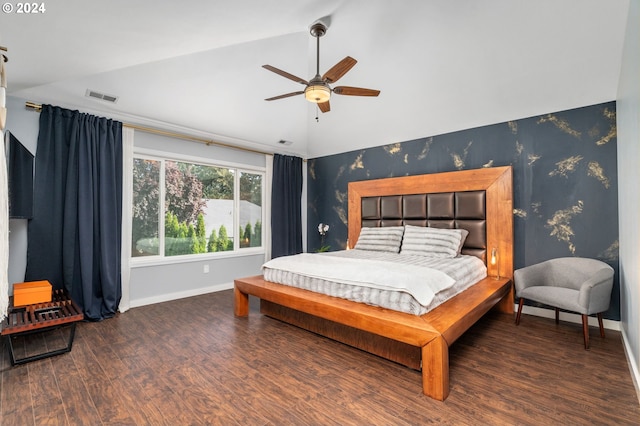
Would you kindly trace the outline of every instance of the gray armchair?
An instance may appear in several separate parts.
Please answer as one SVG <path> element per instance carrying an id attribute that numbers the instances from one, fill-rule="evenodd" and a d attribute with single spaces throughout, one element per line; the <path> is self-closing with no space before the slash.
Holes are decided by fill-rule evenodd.
<path id="1" fill-rule="evenodd" d="M 589 348 L 589 336 L 588 315 L 597 314 L 601 337 L 605 337 L 602 319 L 602 312 L 608 310 L 612 291 L 614 270 L 610 266 L 600 260 L 576 257 L 567 257 L 554 259 L 519 269 L 514 272 L 514 279 L 516 294 L 519 304 L 516 319 L 516 326 L 520 323 L 521 313 L 525 298 L 530 300 L 554 307 L 556 324 L 559 322 L 559 309 L 580 313 L 582 317 L 585 350 Z"/>

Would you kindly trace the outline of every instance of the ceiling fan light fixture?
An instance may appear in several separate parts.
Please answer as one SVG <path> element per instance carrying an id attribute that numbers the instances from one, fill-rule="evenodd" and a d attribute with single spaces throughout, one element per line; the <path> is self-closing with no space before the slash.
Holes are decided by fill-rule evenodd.
<path id="1" fill-rule="evenodd" d="M 329 87 L 325 85 L 309 85 L 305 90 L 305 98 L 309 101 L 313 103 L 323 103 L 329 101 L 331 93 L 331 91 Z"/>
<path id="2" fill-rule="evenodd" d="M 264 68 L 281 76 L 305 86 L 304 92 L 302 90 L 268 98 L 264 101 L 270 101 L 299 95 L 304 93 L 306 100 L 317 105 L 319 110 L 324 113 L 329 112 L 330 108 L 329 102 L 332 92 L 338 95 L 361 96 L 378 96 L 380 91 L 376 90 L 347 86 L 339 86 L 332 89 L 331 85 L 335 83 L 349 71 L 357 62 L 354 58 L 347 56 L 332 67 L 322 76 L 320 74 L 320 38 L 326 34 L 327 27 L 323 22 L 318 21 L 311 26 L 310 31 L 311 35 L 316 38 L 316 75 L 311 80 L 307 81 L 306 80 L 269 65 L 263 65 Z"/>

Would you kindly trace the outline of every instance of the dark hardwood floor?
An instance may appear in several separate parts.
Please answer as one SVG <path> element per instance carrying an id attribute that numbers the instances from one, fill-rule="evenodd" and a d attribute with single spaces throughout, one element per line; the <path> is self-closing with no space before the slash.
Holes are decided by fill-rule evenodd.
<path id="1" fill-rule="evenodd" d="M 640 407 L 618 332 L 607 330 L 607 339 L 601 339 L 595 327 L 591 329 L 591 350 L 583 350 L 581 325 L 565 323 L 556 326 L 552 319 L 523 316 L 521 325 L 516 327 L 511 316 L 491 312 L 457 341 L 450 349 L 451 393 L 445 403 L 432 400 L 421 394 L 421 373 L 260 315 L 254 299 L 249 318 L 234 318 L 232 290 L 138 308 L 101 323 L 79 323 L 72 353 L 11 368 L 5 338 L 1 348 L 0 425 L 190 425 L 211 424 L 234 425 L 408 425 L 419 424 L 490 425 L 507 424 L 522 425 L 639 424 Z M 21 350 L 29 353 L 61 342 L 58 332 L 18 342 Z"/>

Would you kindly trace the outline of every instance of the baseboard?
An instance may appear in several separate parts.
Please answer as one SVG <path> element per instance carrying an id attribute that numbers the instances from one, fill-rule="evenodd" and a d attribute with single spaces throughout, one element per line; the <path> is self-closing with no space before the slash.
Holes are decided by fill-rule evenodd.
<path id="1" fill-rule="evenodd" d="M 629 341 L 626 334 L 624 327 L 621 331 L 625 355 L 627 359 L 630 369 L 632 380 L 634 384 L 638 398 L 639 403 L 640 401 L 640 370 L 638 365 L 635 360 L 632 356 L 633 353 L 628 343 Z"/>
<path id="2" fill-rule="evenodd" d="M 522 311 L 523 314 L 555 319 L 555 310 L 524 305 Z M 562 321 L 570 322 L 578 324 L 582 324 L 582 318 L 580 314 L 563 312 L 561 311 L 558 318 Z M 621 329 L 619 321 L 603 319 L 603 325 L 605 329 L 620 331 Z M 599 327 L 598 322 L 596 317 L 590 316 L 588 320 L 590 326 Z M 514 312 L 517 312 L 518 306 L 516 303 L 514 306 Z"/>
<path id="3" fill-rule="evenodd" d="M 140 299 L 130 300 L 130 308 L 165 302 L 173 300 L 201 295 L 230 289 L 233 289 L 234 285 L 233 282 L 229 282 L 201 288 L 179 292 L 166 294 Z"/>

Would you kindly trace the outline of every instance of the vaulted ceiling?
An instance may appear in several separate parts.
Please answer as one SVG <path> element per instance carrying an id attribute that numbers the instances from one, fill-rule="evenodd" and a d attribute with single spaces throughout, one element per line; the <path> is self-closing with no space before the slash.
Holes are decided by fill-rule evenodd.
<path id="1" fill-rule="evenodd" d="M 43 3 L 46 11 L 36 14 L 0 13 L 0 45 L 8 47 L 8 95 L 39 103 L 50 103 L 135 123 L 213 138 L 261 150 L 296 154 L 308 158 L 402 141 L 614 100 L 617 88 L 629 0 L 224 0 L 159 1 L 155 0 L 61 0 Z M 380 89 L 380 97 L 331 96 L 331 111 L 324 114 L 300 95 L 266 103 L 265 98 L 304 89 L 301 85 L 261 68 L 266 63 L 308 80 L 315 75 L 316 46 L 308 27 L 320 18 L 330 26 L 320 41 L 320 74 L 348 55 L 359 61 L 340 81 L 340 85 Z M 88 89 L 119 97 L 114 105 L 84 96 Z M 281 147 L 278 140 L 292 141 L 289 147 Z"/>

